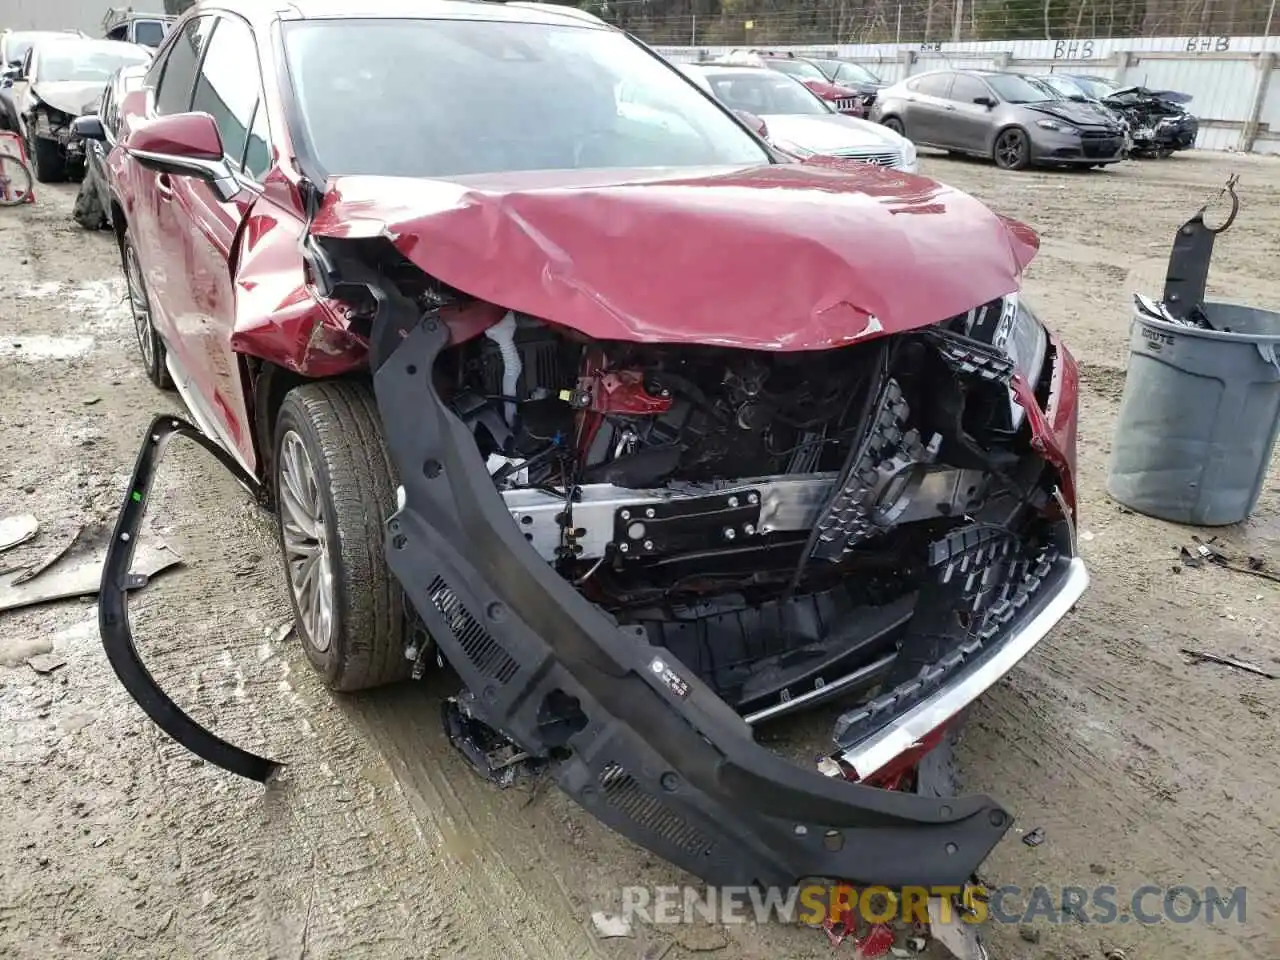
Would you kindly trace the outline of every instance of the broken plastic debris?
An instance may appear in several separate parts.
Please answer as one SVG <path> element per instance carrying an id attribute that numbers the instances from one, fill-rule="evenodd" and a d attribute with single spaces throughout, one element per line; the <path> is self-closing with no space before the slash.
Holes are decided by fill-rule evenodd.
<path id="1" fill-rule="evenodd" d="M 22 575 L 10 578 L 0 577 L 0 611 L 35 605 L 56 600 L 97 594 L 101 585 L 107 542 L 111 531 L 103 524 L 94 526 L 79 536 L 48 571 L 28 579 Z M 136 546 L 128 588 L 135 589 L 146 585 L 150 578 L 182 562 L 182 558 L 164 544 L 144 540 Z"/>
<path id="2" fill-rule="evenodd" d="M 1190 659 L 1191 664 L 1209 662 L 1231 667 L 1235 669 L 1250 673 L 1269 679 L 1280 679 L 1280 674 L 1273 673 L 1258 665 L 1231 657 L 1207 653 L 1184 648 L 1180 651 Z"/>
<path id="3" fill-rule="evenodd" d="M 591 914 L 592 924 L 598 936 L 603 939 L 630 937 L 632 933 L 630 919 L 623 915 L 614 915 L 598 911 Z"/>
<path id="4" fill-rule="evenodd" d="M 943 901 L 936 897 L 931 897 L 928 902 L 931 936 L 959 960 L 990 960 L 990 955 L 980 940 L 976 927 L 961 916 L 962 911 L 954 904 L 944 905 Z"/>
<path id="5" fill-rule="evenodd" d="M 26 661 L 37 673 L 46 674 L 53 672 L 67 663 L 66 658 L 53 653 L 43 653 L 28 657 Z"/>
<path id="6" fill-rule="evenodd" d="M 0 518 L 0 551 L 6 550 L 32 539 L 36 534 L 39 528 L 38 520 L 34 515 L 26 514 Z"/>
<path id="7" fill-rule="evenodd" d="M 1023 838 L 1023 842 L 1029 846 L 1039 846 L 1045 839 L 1045 833 L 1043 828 L 1037 827 L 1027 832 Z"/>

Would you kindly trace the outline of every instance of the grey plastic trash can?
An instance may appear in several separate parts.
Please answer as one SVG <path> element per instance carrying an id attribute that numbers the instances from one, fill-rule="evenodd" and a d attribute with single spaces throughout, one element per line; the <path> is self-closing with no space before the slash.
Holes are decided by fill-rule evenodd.
<path id="1" fill-rule="evenodd" d="M 1107 490 L 1114 499 L 1136 511 L 1173 522 L 1216 527 L 1245 520 L 1256 505 L 1264 482 L 1280 420 L 1280 314 L 1245 306 L 1208 302 L 1202 307 L 1214 330 L 1163 322 L 1136 310 L 1132 321 L 1129 368 L 1114 437 Z"/>

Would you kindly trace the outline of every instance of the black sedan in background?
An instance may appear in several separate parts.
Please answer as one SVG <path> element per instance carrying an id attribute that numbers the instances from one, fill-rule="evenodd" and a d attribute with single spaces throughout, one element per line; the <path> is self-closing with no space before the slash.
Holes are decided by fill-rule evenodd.
<path id="1" fill-rule="evenodd" d="M 136 65 L 119 68 L 112 76 L 105 90 L 97 113 L 76 118 L 72 126 L 72 135 L 84 141 L 85 171 L 73 209 L 73 218 L 86 229 L 97 230 L 111 226 L 111 207 L 105 169 L 106 157 L 115 144 L 118 130 L 120 102 L 127 93 L 141 86 L 149 65 Z"/>

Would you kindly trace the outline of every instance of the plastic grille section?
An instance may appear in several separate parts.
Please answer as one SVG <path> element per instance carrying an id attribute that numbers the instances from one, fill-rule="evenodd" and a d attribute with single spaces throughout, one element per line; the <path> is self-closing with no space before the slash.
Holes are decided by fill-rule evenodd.
<path id="1" fill-rule="evenodd" d="M 650 832 L 687 853 L 700 856 L 710 849 L 711 843 L 681 817 L 643 789 L 637 781 L 620 764 L 608 763 L 600 773 L 599 780 L 606 802 L 617 811 Z"/>
<path id="2" fill-rule="evenodd" d="M 1013 362 L 1004 352 L 997 348 L 961 334 L 931 328 L 925 335 L 953 371 L 964 376 L 973 376 L 993 382 L 1008 384 L 1014 372 Z"/>
<path id="3" fill-rule="evenodd" d="M 516 673 L 518 668 L 516 662 L 502 650 L 485 628 L 479 623 L 453 590 L 441 577 L 436 576 L 429 586 L 431 600 L 467 657 L 478 670 L 501 683 L 507 683 Z"/>
<path id="4" fill-rule="evenodd" d="M 955 530 L 930 546 L 930 566 L 937 570 L 938 584 L 955 587 L 954 599 L 956 612 L 967 612 L 967 627 L 956 634 L 954 646 L 914 677 L 840 717 L 836 724 L 837 740 L 846 747 L 877 729 L 890 717 L 939 688 L 945 678 L 999 640 L 999 635 L 1040 589 L 1061 554 L 1055 545 L 1020 544 L 1013 534 L 996 526 L 973 525 Z"/>
<path id="5" fill-rule="evenodd" d="M 892 519 L 880 512 L 882 507 L 891 506 L 880 502 L 896 478 L 916 465 L 932 462 L 936 457 L 941 441 L 940 435 L 934 435 L 926 447 L 918 430 L 905 428 L 910 410 L 898 383 L 891 378 L 885 386 L 872 421 L 871 434 L 861 457 L 851 465 L 838 492 L 817 522 L 819 534 L 811 554 L 812 558 L 836 562 L 863 541 L 885 532 L 893 526 Z"/>

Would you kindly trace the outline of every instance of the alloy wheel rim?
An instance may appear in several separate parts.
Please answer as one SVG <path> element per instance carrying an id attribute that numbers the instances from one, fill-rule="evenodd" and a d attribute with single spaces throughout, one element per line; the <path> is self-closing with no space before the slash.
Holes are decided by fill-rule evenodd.
<path id="1" fill-rule="evenodd" d="M 143 360 L 149 369 L 153 366 L 155 353 L 154 332 L 151 322 L 149 304 L 135 252 L 131 244 L 126 247 L 126 280 L 131 310 L 133 317 L 136 334 Z"/>
<path id="2" fill-rule="evenodd" d="M 329 649 L 333 633 L 334 609 L 333 568 L 326 532 L 323 502 L 312 463 L 299 434 L 291 430 L 286 432 L 281 444 L 278 478 L 282 538 L 291 589 L 306 636 L 316 650 L 323 653 Z"/>
<path id="3" fill-rule="evenodd" d="M 1021 159 L 1021 142 L 1018 134 L 1012 132 L 1006 134 L 1001 138 L 1000 151 L 1001 158 L 1007 166 L 1012 166 Z"/>

